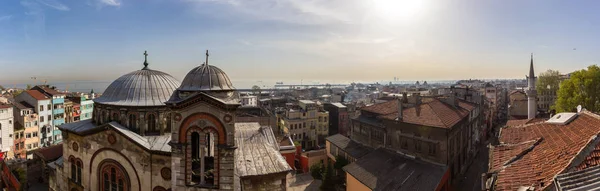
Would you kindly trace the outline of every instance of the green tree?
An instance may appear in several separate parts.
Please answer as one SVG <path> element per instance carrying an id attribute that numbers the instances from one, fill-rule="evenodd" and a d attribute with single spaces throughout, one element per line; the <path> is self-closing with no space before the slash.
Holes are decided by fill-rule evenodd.
<path id="1" fill-rule="evenodd" d="M 569 79 L 565 80 L 560 84 L 560 88 L 558 91 L 558 97 L 554 107 L 557 112 L 569 112 L 576 111 L 576 106 L 581 105 L 588 110 L 595 112 L 600 111 L 600 67 L 593 65 L 586 68 L 572 73 Z"/>
<path id="2" fill-rule="evenodd" d="M 32 87 L 32 85 L 31 84 L 27 84 L 26 89 L 26 90 L 30 90 Z"/>
<path id="3" fill-rule="evenodd" d="M 559 89 L 560 79 L 560 72 L 556 70 L 547 70 L 547 71 L 540 74 L 536 82 L 536 89 L 539 93 L 549 91 L 556 91 Z"/>
<path id="4" fill-rule="evenodd" d="M 318 179 L 321 180 L 322 178 L 323 168 L 323 164 L 315 163 L 317 164 L 313 164 L 310 168 L 310 171 L 311 175 L 314 179 Z"/>
<path id="5" fill-rule="evenodd" d="M 255 94 L 259 94 L 260 96 L 261 92 L 261 88 L 257 85 L 253 85 L 255 86 L 252 86 L 252 90 L 254 93 Z"/>
<path id="6" fill-rule="evenodd" d="M 333 169 L 333 165 L 330 163 L 328 163 L 322 175 L 323 180 L 321 186 L 320 185 L 320 190 L 324 191 L 335 190 L 336 182 L 334 179 Z"/>
<path id="7" fill-rule="evenodd" d="M 337 170 L 341 170 L 344 166 L 348 165 L 349 162 L 345 158 L 340 156 L 336 156 L 336 159 L 335 157 L 336 162 L 334 164 L 334 168 Z"/>

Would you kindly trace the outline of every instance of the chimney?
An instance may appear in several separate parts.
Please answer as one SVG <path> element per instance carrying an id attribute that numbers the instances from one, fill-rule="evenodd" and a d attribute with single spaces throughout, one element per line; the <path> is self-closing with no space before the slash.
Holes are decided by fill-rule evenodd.
<path id="1" fill-rule="evenodd" d="M 402 104 L 403 104 L 401 99 L 397 99 L 398 104 L 398 108 L 397 121 L 402 121 L 403 115 L 403 108 Z"/>
<path id="2" fill-rule="evenodd" d="M 417 117 L 421 116 L 420 115 L 421 106 L 420 106 L 422 102 L 420 94 L 418 94 L 416 95 L 416 99 L 415 108 Z"/>

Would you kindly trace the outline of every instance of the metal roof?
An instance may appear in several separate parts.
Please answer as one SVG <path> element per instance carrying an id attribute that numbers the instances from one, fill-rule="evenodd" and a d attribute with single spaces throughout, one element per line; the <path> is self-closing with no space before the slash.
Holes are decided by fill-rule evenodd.
<path id="1" fill-rule="evenodd" d="M 163 72 L 144 68 L 145 69 L 135 71 L 122 76 L 111 83 L 99 98 L 94 99 L 94 102 L 109 105 L 132 106 L 160 106 L 164 105 L 174 91 L 180 84 L 175 78 L 168 74 Z"/>
<path id="2" fill-rule="evenodd" d="M 570 172 L 557 175 L 555 179 L 557 183 L 557 190 L 564 191 L 577 191 L 592 190 L 596 190 L 600 189 L 600 166 L 595 166 L 589 168 L 573 172 Z"/>
<path id="3" fill-rule="evenodd" d="M 395 190 L 399 191 L 428 190 L 435 190 L 438 185 L 441 181 L 447 169 L 447 167 L 429 163 L 416 159 L 410 158 L 383 148 L 379 148 L 363 157 L 355 162 L 344 167 L 342 169 L 373 191 L 388 191 Z"/>
<path id="4" fill-rule="evenodd" d="M 350 138 L 344 136 L 340 134 L 336 134 L 328 137 L 325 139 L 328 141 L 332 144 L 340 149 L 352 157 L 356 159 L 358 159 L 369 153 L 373 151 L 373 149 L 369 147 L 363 145 L 350 139 Z"/>
<path id="5" fill-rule="evenodd" d="M 192 69 L 185 77 L 181 85 L 178 90 L 185 91 L 196 91 L 219 90 L 235 90 L 229 78 L 226 73 L 222 70 L 215 66 L 204 64 L 199 66 Z"/>
<path id="6" fill-rule="evenodd" d="M 257 123 L 235 123 L 235 139 L 237 148 L 235 151 L 235 166 L 237 170 L 237 175 L 240 177 L 263 175 L 287 172 L 292 170 L 283 157 L 279 152 L 279 142 L 275 137 L 271 128 L 269 127 L 262 127 Z"/>

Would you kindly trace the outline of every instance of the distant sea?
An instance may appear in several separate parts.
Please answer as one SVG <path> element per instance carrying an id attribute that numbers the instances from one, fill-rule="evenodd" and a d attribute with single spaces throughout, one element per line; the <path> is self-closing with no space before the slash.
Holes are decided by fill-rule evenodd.
<path id="1" fill-rule="evenodd" d="M 238 89 L 251 89 L 255 85 L 256 85 L 264 89 L 273 88 L 276 83 L 280 82 L 286 85 L 306 85 L 327 84 L 325 83 L 334 84 L 345 84 L 347 85 L 353 83 L 366 83 L 370 84 L 372 83 L 387 84 L 391 82 L 394 84 L 413 84 L 417 81 L 409 81 L 411 80 L 403 81 L 344 81 L 322 80 L 289 80 L 285 81 L 267 80 L 232 80 L 233 85 Z M 48 82 L 48 84 L 56 87 L 61 90 L 67 90 L 70 92 L 89 92 L 93 89 L 95 93 L 101 93 L 109 86 L 112 81 L 70 81 L 68 82 Z M 426 81 L 430 84 L 449 84 L 457 82 L 454 80 L 434 80 L 430 81 Z M 6 88 L 26 88 L 27 84 L 7 84 L 0 82 L 0 84 Z M 424 83 L 421 80 L 420 83 Z"/>

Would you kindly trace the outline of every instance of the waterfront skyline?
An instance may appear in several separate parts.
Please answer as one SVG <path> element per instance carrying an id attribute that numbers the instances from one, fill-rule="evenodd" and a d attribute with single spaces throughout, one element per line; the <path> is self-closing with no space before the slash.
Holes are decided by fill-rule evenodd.
<path id="1" fill-rule="evenodd" d="M 236 0 L 216 1 L 211 0 L 151 1 L 88 0 L 79 2 L 54 0 L 26 0 L 22 1 L 4 1 L 0 3 L 0 79 L 3 84 L 31 84 L 31 77 L 52 82 L 65 82 L 78 80 L 109 81 L 128 72 L 143 68 L 143 50 L 148 50 L 151 68 L 167 72 L 180 80 L 192 68 L 202 63 L 205 49 L 211 50 L 210 62 L 227 71 L 233 81 L 296 81 L 300 79 L 319 79 L 317 81 L 378 81 L 397 77 L 404 80 L 428 79 L 435 80 L 455 80 L 467 78 L 523 78 L 522 74 L 513 72 L 528 69 L 530 51 L 535 53 L 536 71 L 541 72 L 554 68 L 565 74 L 597 63 L 600 45 L 594 43 L 599 30 L 600 18 L 591 7 L 600 4 L 592 0 L 577 4 L 558 1 L 474 1 L 466 0 L 449 2 L 425 1 L 419 2 L 382 0 L 366 1 L 308 1 L 292 0 L 278 1 L 266 0 L 240 1 Z M 387 8 L 406 7 L 402 11 Z"/>

